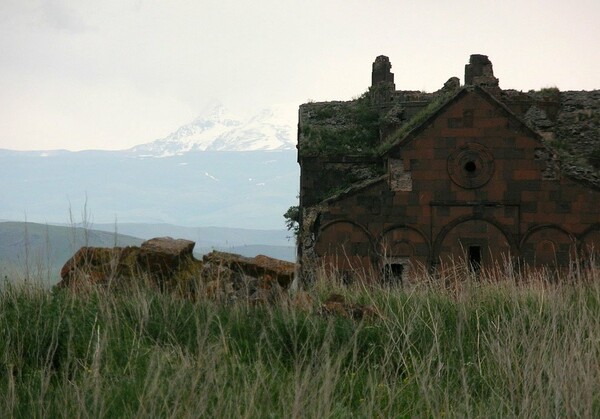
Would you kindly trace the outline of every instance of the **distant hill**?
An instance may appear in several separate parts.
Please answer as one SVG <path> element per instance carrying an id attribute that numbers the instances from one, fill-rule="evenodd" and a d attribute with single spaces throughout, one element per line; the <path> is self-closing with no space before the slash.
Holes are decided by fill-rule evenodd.
<path id="1" fill-rule="evenodd" d="M 71 217 L 101 223 L 162 223 L 201 226 L 242 227 L 250 229 L 284 229 L 283 215 L 290 206 L 296 204 L 299 187 L 299 167 L 296 154 L 296 129 L 297 105 L 280 105 L 261 110 L 248 117 L 232 114 L 219 104 L 214 104 L 193 121 L 173 131 L 169 136 L 125 150 L 87 150 L 75 152 L 60 150 L 17 151 L 0 149 L 0 220 L 28 221 L 54 224 L 67 222 Z M 86 213 L 84 217 L 79 216 L 83 209 Z"/>
<path id="2" fill-rule="evenodd" d="M 198 256 L 201 255 L 206 254 L 213 250 L 216 250 L 239 254 L 243 256 L 252 257 L 260 254 L 279 259 L 293 262 L 296 258 L 296 249 L 292 246 L 280 246 L 258 245 L 246 245 L 242 246 L 233 246 L 229 247 L 225 246 L 217 246 L 200 248 L 196 248 L 195 252 Z"/>
<path id="3" fill-rule="evenodd" d="M 56 282 L 59 271 L 64 264 L 80 247 L 88 245 L 102 247 L 125 246 L 140 245 L 144 240 L 126 235 L 94 230 L 88 230 L 78 227 L 73 228 L 32 223 L 16 222 L 0 222 L 0 272 L 3 278 L 17 274 L 24 275 L 27 270 L 34 276 L 40 276 Z"/>
<path id="4" fill-rule="evenodd" d="M 176 238 L 184 238 L 196 242 L 196 247 L 215 246 L 245 246 L 249 245 L 294 246 L 294 242 L 290 237 L 291 233 L 285 229 L 251 229 L 220 227 L 190 227 L 161 223 L 117 223 L 116 227 L 117 233 L 146 239 L 161 236 L 170 236 Z M 94 223 L 92 229 L 114 233 L 116 224 L 102 224 Z"/>
<path id="5" fill-rule="evenodd" d="M 86 151 L 78 152 L 56 151 L 23 152 L 0 150 L 0 219 L 55 223 L 68 222 L 70 209 L 78 221 L 84 206 L 88 211 L 88 220 L 99 223 L 166 223 L 183 225 L 224 226 L 264 229 L 284 228 L 283 215 L 288 207 L 296 204 L 299 184 L 299 168 L 294 150 L 237 152 L 193 151 L 162 158 L 146 157 L 131 151 Z"/>
<path id="6" fill-rule="evenodd" d="M 196 243 L 195 252 L 198 255 L 206 254 L 212 250 L 220 250 L 251 257 L 261 254 L 280 259 L 291 261 L 295 261 L 295 244 L 290 232 L 284 229 L 270 229 L 265 230 L 218 227 L 189 227 L 166 224 L 136 223 L 119 223 L 116 227 L 118 233 L 145 239 L 162 236 L 167 236 L 191 240 Z M 111 232 L 115 232 L 115 224 L 93 224 L 93 229 Z"/>
<path id="7" fill-rule="evenodd" d="M 120 223 L 116 225 L 117 233 L 141 238 L 146 240 L 154 237 L 167 236 L 195 241 L 196 245 L 194 252 L 199 256 L 207 253 L 215 249 L 239 254 L 251 257 L 261 254 L 280 259 L 291 261 L 295 261 L 295 244 L 290 232 L 284 229 L 274 229 L 268 230 L 216 227 L 188 227 L 169 224 L 133 223 Z M 93 224 L 92 229 L 115 233 L 115 228 L 115 224 Z"/>

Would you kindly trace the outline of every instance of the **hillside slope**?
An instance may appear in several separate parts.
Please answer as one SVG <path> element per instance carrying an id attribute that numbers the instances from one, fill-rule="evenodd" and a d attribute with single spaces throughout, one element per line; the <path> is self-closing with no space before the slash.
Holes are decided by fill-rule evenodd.
<path id="1" fill-rule="evenodd" d="M 90 230 L 79 227 L 63 227 L 26 222 L 0 222 L 0 272 L 4 278 L 10 272 L 25 276 L 27 271 L 34 276 L 41 276 L 41 279 L 51 279 L 54 283 L 58 278 L 58 273 L 63 264 L 82 246 L 112 247 L 117 246 L 136 246 L 141 244 L 144 240 L 130 236 L 94 230 Z"/>

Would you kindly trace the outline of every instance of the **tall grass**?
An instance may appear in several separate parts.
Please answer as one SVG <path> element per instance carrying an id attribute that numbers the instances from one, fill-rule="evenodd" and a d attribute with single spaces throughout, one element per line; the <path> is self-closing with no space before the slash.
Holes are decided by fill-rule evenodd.
<path id="1" fill-rule="evenodd" d="M 339 285 L 335 278 L 321 278 L 309 291 L 313 299 L 312 307 L 296 304 L 293 295 L 271 306 L 253 305 L 243 301 L 226 304 L 202 298 L 192 301 L 141 286 L 115 291 L 95 288 L 87 292 L 50 291 L 34 284 L 4 284 L 0 293 L 0 412 L 13 417 L 352 417 L 388 417 L 439 416 L 470 417 L 511 416 L 599 416 L 600 407 L 600 276 L 593 281 L 560 282 L 520 281 L 466 281 L 459 285 L 425 277 L 420 285 L 402 289 Z M 350 302 L 375 306 L 380 315 L 359 321 L 344 317 L 320 314 L 318 306 L 332 292 L 342 294 Z"/>

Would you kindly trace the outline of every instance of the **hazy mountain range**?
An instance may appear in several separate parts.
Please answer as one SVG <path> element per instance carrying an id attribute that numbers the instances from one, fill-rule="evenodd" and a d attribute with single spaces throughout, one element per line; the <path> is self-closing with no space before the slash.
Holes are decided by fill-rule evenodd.
<path id="1" fill-rule="evenodd" d="M 251 118 L 235 118 L 222 107 L 218 106 L 164 138 L 126 150 L 69 152 L 64 150 L 26 151 L 0 150 L 0 219 L 56 223 L 69 222 L 71 216 L 76 221 L 89 217 L 93 223 L 165 223 L 189 226 L 213 226 L 258 229 L 284 229 L 282 214 L 298 200 L 299 172 L 295 149 L 295 131 L 279 109 L 262 110 Z"/>
<path id="2" fill-rule="evenodd" d="M 284 107 L 265 109 L 248 118 L 237 117 L 218 105 L 166 137 L 125 150 L 115 151 L 90 150 L 75 152 L 60 150 L 26 151 L 0 150 L 0 222 L 0 235 L 0 268 L 5 270 L 30 266 L 47 266 L 54 280 L 62 264 L 81 246 L 87 244 L 95 246 L 136 245 L 149 238 L 163 236 L 195 240 L 198 255 L 217 249 L 253 256 L 260 253 L 292 261 L 295 256 L 294 243 L 285 227 L 283 214 L 289 206 L 297 203 L 299 175 L 295 146 L 295 114 Z"/>

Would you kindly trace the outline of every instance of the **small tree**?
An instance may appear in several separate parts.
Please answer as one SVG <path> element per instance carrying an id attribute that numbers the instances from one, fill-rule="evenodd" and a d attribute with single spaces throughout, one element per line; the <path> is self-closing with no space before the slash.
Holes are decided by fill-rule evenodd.
<path id="1" fill-rule="evenodd" d="M 299 206 L 290 206 L 286 212 L 284 213 L 285 223 L 288 230 L 293 232 L 295 239 L 299 235 L 299 223 L 300 213 Z"/>

